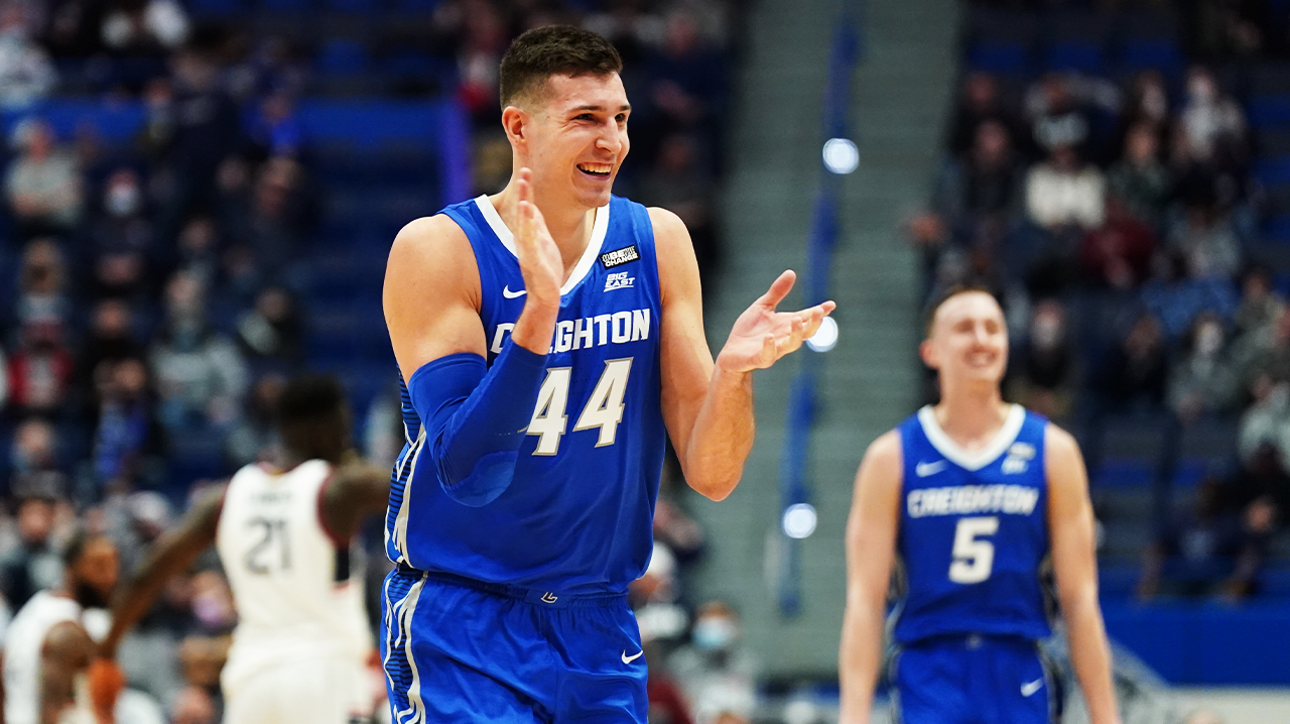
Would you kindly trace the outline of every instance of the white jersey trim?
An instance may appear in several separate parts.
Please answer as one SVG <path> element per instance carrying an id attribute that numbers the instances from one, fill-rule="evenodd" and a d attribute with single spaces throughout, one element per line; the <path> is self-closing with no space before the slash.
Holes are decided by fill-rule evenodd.
<path id="1" fill-rule="evenodd" d="M 933 447 L 949 461 L 969 471 L 975 471 L 985 467 L 1000 457 L 1017 438 L 1025 419 L 1025 410 L 1021 405 L 1013 404 L 1002 427 L 991 441 L 983 448 L 975 452 L 966 451 L 948 436 L 939 425 L 931 405 L 925 406 L 918 411 L 918 420 L 926 436 Z"/>
<path id="2" fill-rule="evenodd" d="M 595 217 L 589 242 L 581 257 L 569 277 L 561 287 L 561 295 L 568 294 L 588 274 L 598 257 L 608 230 L 610 204 L 595 209 Z M 487 195 L 483 194 L 474 200 L 488 224 L 507 250 L 518 258 L 513 234 L 505 224 Z"/>

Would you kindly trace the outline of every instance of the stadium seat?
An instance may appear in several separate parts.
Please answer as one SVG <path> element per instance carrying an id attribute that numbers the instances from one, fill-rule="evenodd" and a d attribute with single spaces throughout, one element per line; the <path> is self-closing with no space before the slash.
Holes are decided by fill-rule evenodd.
<path id="1" fill-rule="evenodd" d="M 347 75 L 357 75 L 367 72 L 370 66 L 370 59 L 367 47 L 362 43 L 356 40 L 341 38 L 333 38 L 324 44 L 317 57 L 316 65 L 319 72 L 323 74 L 340 76 Z"/>
<path id="2" fill-rule="evenodd" d="M 195 17 L 200 19 L 213 18 L 225 18 L 242 12 L 246 9 L 244 0 L 192 0 L 187 6 Z"/>
<path id="3" fill-rule="evenodd" d="M 1028 53 L 1021 43 L 1013 42 L 993 42 L 983 41 L 972 46 L 967 53 L 967 63 L 971 69 L 1004 75 L 1018 75 L 1030 73 Z"/>
<path id="4" fill-rule="evenodd" d="M 1105 60 L 1101 47 L 1093 42 L 1081 41 L 1067 41 L 1054 43 L 1047 48 L 1044 57 L 1045 68 L 1054 71 L 1077 71 L 1092 75 L 1099 75 L 1104 72 Z"/>
<path id="5" fill-rule="evenodd" d="M 1121 49 L 1119 61 L 1123 70 L 1136 73 L 1143 70 L 1154 69 L 1159 71 L 1168 78 L 1175 79 L 1180 77 L 1187 64 L 1178 45 L 1174 40 L 1165 38 L 1144 39 L 1135 38 L 1126 41 Z"/>
<path id="6" fill-rule="evenodd" d="M 1290 94 L 1261 94 L 1253 97 L 1249 103 L 1247 115 L 1250 124 L 1257 129 L 1272 127 L 1282 128 L 1290 125 Z"/>
<path id="7" fill-rule="evenodd" d="M 1260 159 L 1255 163 L 1252 174 L 1255 179 L 1266 185 L 1290 183 L 1290 155 Z"/>

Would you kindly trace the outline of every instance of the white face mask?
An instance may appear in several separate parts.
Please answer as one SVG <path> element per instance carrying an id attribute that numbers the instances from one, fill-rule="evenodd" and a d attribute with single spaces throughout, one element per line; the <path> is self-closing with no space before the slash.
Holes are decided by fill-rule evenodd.
<path id="1" fill-rule="evenodd" d="M 1212 356 L 1218 353 L 1222 346 L 1223 342 L 1223 332 L 1219 326 L 1213 323 L 1204 325 L 1198 332 L 1196 345 L 1197 353 L 1202 356 Z"/>
<path id="2" fill-rule="evenodd" d="M 109 189 L 105 201 L 105 207 L 111 215 L 119 217 L 129 216 L 136 212 L 140 206 L 141 194 L 138 186 L 131 184 L 116 184 Z"/>
<path id="3" fill-rule="evenodd" d="M 735 623 L 726 617 L 709 617 L 698 620 L 695 625 L 692 635 L 695 646 L 703 651 L 719 651 L 728 649 L 736 637 L 737 631 Z"/>

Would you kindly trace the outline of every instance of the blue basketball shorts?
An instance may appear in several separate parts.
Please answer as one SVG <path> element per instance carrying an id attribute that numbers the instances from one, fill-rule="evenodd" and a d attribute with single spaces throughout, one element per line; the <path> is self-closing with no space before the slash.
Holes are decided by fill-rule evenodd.
<path id="1" fill-rule="evenodd" d="M 1025 638 L 975 635 L 957 635 L 928 638 L 896 649 L 889 665 L 889 678 L 893 684 L 892 693 L 893 721 L 899 724 L 1053 724 L 1059 720 L 1062 691 L 1055 669 L 1044 660 L 1036 642 Z"/>
<path id="2" fill-rule="evenodd" d="M 647 723 L 647 670 L 636 620 L 623 595 L 571 596 L 485 583 L 442 574 L 427 573 L 400 566 L 385 578 L 380 648 L 394 724 L 515 723 L 519 724 L 608 723 Z"/>

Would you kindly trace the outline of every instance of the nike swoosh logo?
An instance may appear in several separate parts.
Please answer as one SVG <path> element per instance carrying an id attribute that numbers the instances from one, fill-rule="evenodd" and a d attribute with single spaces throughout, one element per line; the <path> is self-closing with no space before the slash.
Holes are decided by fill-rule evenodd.
<path id="1" fill-rule="evenodd" d="M 624 664 L 629 664 L 631 663 L 643 655 L 643 650 L 633 655 L 628 656 L 625 650 L 622 653 L 621 659 Z"/>
<path id="2" fill-rule="evenodd" d="M 920 477 L 926 477 L 942 471 L 946 466 L 946 461 L 941 460 L 933 462 L 919 462 L 916 466 L 916 474 Z"/>
<path id="3" fill-rule="evenodd" d="M 503 296 L 508 299 L 513 299 L 518 298 L 526 294 L 528 292 L 525 290 L 520 290 L 512 292 L 507 284 L 503 290 Z"/>
<path id="4" fill-rule="evenodd" d="M 1043 677 L 1034 681 L 1022 685 L 1020 690 L 1023 697 L 1028 697 L 1034 694 L 1042 688 L 1044 681 Z"/>

